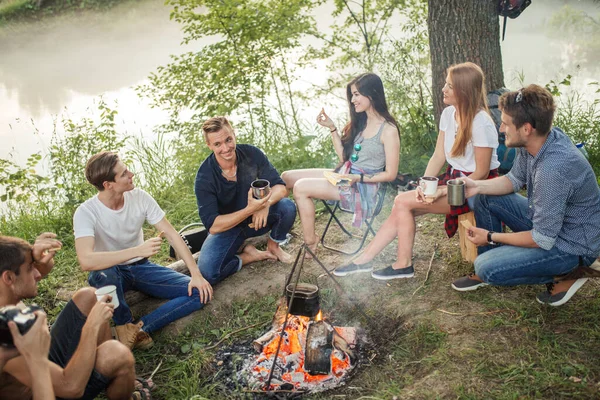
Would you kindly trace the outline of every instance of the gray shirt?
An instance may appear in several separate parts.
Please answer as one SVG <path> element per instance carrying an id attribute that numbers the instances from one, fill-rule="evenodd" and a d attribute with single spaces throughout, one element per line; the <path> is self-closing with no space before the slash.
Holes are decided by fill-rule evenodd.
<path id="1" fill-rule="evenodd" d="M 381 141 L 381 135 L 385 126 L 386 122 L 385 120 L 381 125 L 376 135 L 370 138 L 363 138 L 361 133 L 355 140 L 355 144 L 360 143 L 362 147 L 360 152 L 358 152 L 359 159 L 355 162 L 351 163 L 353 167 L 362 169 L 371 172 L 378 172 L 383 171 L 386 165 L 386 161 L 384 145 Z"/>
<path id="2" fill-rule="evenodd" d="M 532 236 L 538 247 L 548 250 L 554 247 L 569 254 L 584 256 L 600 256 L 600 190 L 591 166 L 565 133 L 555 126 L 549 134 L 546 141 L 536 156 L 532 156 L 523 148 L 519 148 L 512 169 L 506 176 L 512 182 L 515 193 L 527 184 L 528 216 L 533 224 Z"/>

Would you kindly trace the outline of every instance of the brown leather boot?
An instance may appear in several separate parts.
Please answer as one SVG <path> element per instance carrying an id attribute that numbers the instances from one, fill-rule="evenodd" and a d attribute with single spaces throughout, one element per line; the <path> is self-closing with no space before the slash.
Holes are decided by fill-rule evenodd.
<path id="1" fill-rule="evenodd" d="M 130 323 L 123 325 L 116 326 L 115 328 L 118 340 L 129 348 L 132 349 L 136 348 L 143 349 L 148 349 L 153 346 L 153 341 L 149 334 L 141 330 L 143 324 L 142 320 L 136 324 Z"/>

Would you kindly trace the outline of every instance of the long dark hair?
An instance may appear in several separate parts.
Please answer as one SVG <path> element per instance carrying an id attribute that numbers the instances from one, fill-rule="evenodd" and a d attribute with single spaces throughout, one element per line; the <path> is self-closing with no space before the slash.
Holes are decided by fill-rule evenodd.
<path id="1" fill-rule="evenodd" d="M 380 115 L 389 123 L 395 126 L 399 130 L 397 122 L 389 113 L 382 81 L 376 74 L 370 73 L 365 73 L 358 76 L 348 83 L 347 88 L 347 98 L 349 106 L 350 120 L 342 130 L 343 157 L 344 162 L 348 160 L 353 152 L 354 141 L 359 134 L 365 129 L 367 121 L 367 116 L 366 112 L 357 113 L 352 104 L 352 85 L 355 85 L 358 92 L 362 95 L 368 97 L 374 110 Z"/>

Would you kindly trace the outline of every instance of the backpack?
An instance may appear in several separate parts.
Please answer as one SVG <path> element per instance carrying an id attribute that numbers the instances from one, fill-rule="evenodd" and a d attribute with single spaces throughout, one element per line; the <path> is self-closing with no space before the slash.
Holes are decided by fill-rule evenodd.
<path id="1" fill-rule="evenodd" d="M 516 148 L 507 148 L 505 141 L 505 134 L 499 131 L 501 123 L 501 112 L 498 107 L 499 99 L 502 94 L 509 91 L 506 87 L 489 92 L 487 95 L 488 108 L 497 130 L 499 144 L 497 150 L 498 161 L 500 162 L 499 171 L 502 175 L 508 173 L 512 167 L 516 153 Z"/>
<path id="2" fill-rule="evenodd" d="M 531 4 L 531 0 L 499 0 L 498 7 L 498 14 L 503 17 L 504 17 L 503 26 L 502 40 L 504 40 L 506 28 L 507 18 L 515 19 L 523 12 L 525 8 Z"/>

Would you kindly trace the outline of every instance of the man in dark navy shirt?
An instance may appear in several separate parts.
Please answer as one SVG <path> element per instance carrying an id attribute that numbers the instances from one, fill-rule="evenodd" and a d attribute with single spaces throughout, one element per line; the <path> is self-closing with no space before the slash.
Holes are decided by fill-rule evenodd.
<path id="1" fill-rule="evenodd" d="M 590 266 L 600 254 L 600 190 L 591 166 L 565 133 L 552 125 L 555 107 L 551 92 L 537 85 L 530 85 L 520 90 L 503 94 L 499 103 L 502 114 L 501 130 L 506 132 L 506 146 L 518 148 L 514 165 L 507 175 L 487 181 L 475 181 L 465 178 L 468 196 L 479 194 L 475 201 L 475 215 L 478 226 L 469 228 L 468 239 L 479 246 L 479 255 L 475 261 L 475 273 L 457 280 L 451 286 L 460 291 L 473 290 L 488 284 L 499 285 L 547 284 L 547 290 L 537 295 L 537 302 L 558 307 L 567 302 L 589 278 L 555 280 L 556 276 L 569 274 L 579 266 Z M 527 198 L 516 192 L 527 186 Z M 502 224 L 508 226 L 512 232 L 502 233 Z"/>
<path id="2" fill-rule="evenodd" d="M 196 176 L 195 190 L 200 218 L 208 231 L 209 235 L 202 247 L 198 263 L 202 275 L 212 284 L 219 282 L 251 262 L 270 259 L 288 263 L 292 261 L 292 257 L 280 248 L 279 243 L 285 241 L 287 234 L 292 228 L 296 215 L 295 203 L 288 199 L 285 184 L 275 169 L 261 150 L 253 146 L 245 144 L 236 145 L 235 133 L 226 117 L 213 117 L 205 122 L 202 128 L 207 145 L 213 152 L 200 166 Z M 266 251 L 260 251 L 248 244 L 239 255 L 235 253 L 247 238 L 262 235 L 270 231 Z M 265 179 L 270 182 L 271 190 L 267 196 L 261 199 L 255 199 L 252 194 L 251 183 L 257 179 Z"/>

